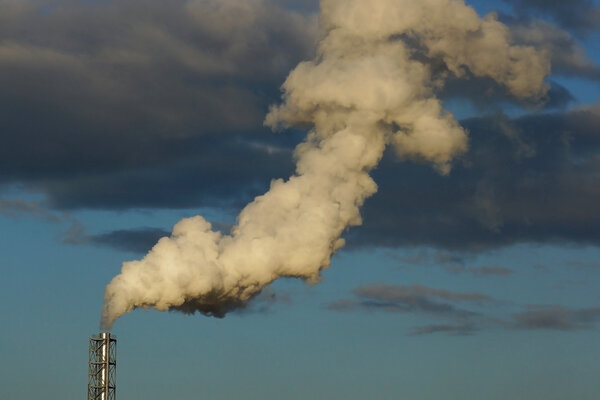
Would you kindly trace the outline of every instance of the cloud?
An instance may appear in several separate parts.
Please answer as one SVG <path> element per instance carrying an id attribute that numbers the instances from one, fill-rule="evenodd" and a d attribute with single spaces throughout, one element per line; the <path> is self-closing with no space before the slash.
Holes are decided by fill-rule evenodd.
<path id="1" fill-rule="evenodd" d="M 476 277 L 493 276 L 506 276 L 512 274 L 514 271 L 508 268 L 491 266 L 475 267 L 467 267 L 460 265 L 451 265 L 443 267 L 445 271 L 457 274 L 467 273 L 471 274 Z"/>
<path id="2" fill-rule="evenodd" d="M 513 325 L 516 329 L 539 330 L 560 330 L 564 331 L 586 329 L 593 329 L 600 320 L 600 308 L 581 308 L 577 309 L 558 306 L 545 306 L 526 311 L 513 315 Z"/>
<path id="3" fill-rule="evenodd" d="M 490 313 L 482 307 L 498 304 L 498 301 L 484 294 L 478 293 L 463 293 L 417 285 L 410 286 L 378 284 L 357 287 L 353 292 L 355 298 L 335 300 L 326 306 L 330 310 L 341 312 L 361 311 L 366 312 L 384 311 L 390 313 L 412 314 L 433 319 L 434 323 L 412 327 L 408 334 L 416 336 L 437 333 L 444 333 L 452 335 L 469 335 L 480 331 L 492 329 L 529 330 L 554 330 L 563 331 L 595 329 L 600 320 L 600 307 L 570 308 L 558 305 L 548 306 L 526 307 L 524 311 L 517 312 L 505 317 L 492 317 Z M 458 303 L 480 308 L 476 312 L 458 307 Z"/>
<path id="4" fill-rule="evenodd" d="M 434 266 L 439 265 L 463 265 L 466 261 L 468 254 L 457 252 L 439 250 L 429 249 L 419 249 L 416 251 L 412 251 L 401 256 L 391 252 L 388 256 L 404 265 Z"/>
<path id="5" fill-rule="evenodd" d="M 454 325 L 450 324 L 436 324 L 421 326 L 414 327 L 410 329 L 410 335 L 414 336 L 418 336 L 431 334 L 436 333 L 445 333 L 451 335 L 460 335 L 458 336 L 470 335 L 480 330 L 477 327 L 468 323 L 463 324 L 458 324 Z"/>
<path id="6" fill-rule="evenodd" d="M 466 265 L 469 260 L 474 255 L 457 251 L 453 252 L 430 249 L 420 249 L 401 256 L 394 254 L 390 254 L 390 257 L 400 262 L 403 267 L 408 266 L 421 266 L 433 267 L 437 266 L 450 273 L 457 274 L 469 273 L 476 277 L 493 276 L 507 276 L 515 272 L 511 269 L 497 266 L 489 266 L 471 267 Z"/>
<path id="7" fill-rule="evenodd" d="M 151 249 L 158 240 L 162 237 L 169 236 L 170 232 L 161 228 L 144 227 L 129 229 L 121 229 L 98 234 L 88 234 L 84 225 L 79 220 L 73 220 L 70 226 L 63 235 L 62 243 L 77 245 L 87 244 L 111 247 L 117 250 L 138 253 L 144 253 Z"/>
<path id="8" fill-rule="evenodd" d="M 378 284 L 357 287 L 354 291 L 355 299 L 343 299 L 330 303 L 326 308 L 337 311 L 350 311 L 354 310 L 373 311 L 382 311 L 394 313 L 406 313 L 429 314 L 456 319 L 467 319 L 477 314 L 458 307 L 454 303 L 463 303 L 479 305 L 494 301 L 489 296 L 479 293 L 460 293 L 418 285 L 407 286 L 397 285 Z"/>
<path id="9" fill-rule="evenodd" d="M 78 220 L 76 219 L 71 221 L 69 228 L 63 233 L 62 238 L 62 243 L 74 245 L 78 245 L 88 243 L 90 239 L 86 232 L 86 227 Z"/>
<path id="10" fill-rule="evenodd" d="M 47 197 L 46 201 L 51 207 L 61 209 L 98 208 L 103 209 L 126 209 L 136 207 L 179 208 L 203 206 L 212 206 L 224 209 L 236 208 L 257 195 L 268 185 L 271 179 L 281 177 L 293 171 L 291 137 L 284 140 L 266 142 L 270 145 L 259 146 L 260 142 L 211 136 L 185 140 L 165 142 L 162 147 L 159 141 L 152 151 L 163 160 L 160 165 L 84 174 L 63 179 L 49 179 L 39 183 Z"/>
<path id="11" fill-rule="evenodd" d="M 41 201 L 31 201 L 20 198 L 4 198 L 0 197 L 0 215 L 9 218 L 16 218 L 26 216 L 38 217 L 53 222 L 59 222 L 65 217 L 48 210 Z"/>
<path id="12" fill-rule="evenodd" d="M 353 292 L 354 299 L 342 299 L 329 303 L 326 307 L 330 310 L 341 312 L 357 311 L 370 312 L 382 311 L 392 313 L 412 314 L 424 317 L 436 319 L 443 322 L 410 328 L 409 334 L 415 336 L 442 332 L 452 335 L 465 335 L 474 333 L 482 329 L 485 317 L 480 313 L 469 310 L 460 305 L 468 305 L 472 307 L 479 307 L 497 302 L 492 298 L 482 293 L 472 293 L 454 292 L 447 290 L 418 285 L 405 286 L 401 285 L 376 284 L 357 287 Z"/>
<path id="13" fill-rule="evenodd" d="M 503 0 L 507 3 L 513 5 L 517 12 L 523 13 L 527 15 L 533 15 L 538 16 L 540 13 L 551 18 L 562 26 L 575 32 L 582 35 L 600 30 L 600 7 L 596 5 L 593 0 L 581 0 L 563 1 L 557 0 L 553 1 L 543 0 Z"/>
<path id="14" fill-rule="evenodd" d="M 45 2 L 25 1 L 0 1 L 0 106 L 3 110 L 0 121 L 3 130 L 0 136 L 0 183 L 24 182 L 53 194 L 54 183 L 64 184 L 73 178 L 75 186 L 81 178 L 111 177 L 126 172 L 163 167 L 181 160 L 206 157 L 209 150 L 200 147 L 205 136 L 218 137 L 215 141 L 233 142 L 232 136 L 247 135 L 249 140 L 264 139 L 268 134 L 261 127 L 268 105 L 279 96 L 278 88 L 288 71 L 300 60 L 312 56 L 317 31 L 315 14 L 300 11 L 303 2 L 295 1 L 295 10 L 285 8 L 283 3 L 270 0 L 231 1 L 221 0 L 175 2 L 126 0 L 119 2 L 77 3 L 65 1 Z"/>
<path id="15" fill-rule="evenodd" d="M 396 286 L 381 284 L 380 285 L 362 286 L 356 289 L 354 293 L 359 297 L 388 302 L 404 302 L 411 303 L 417 299 L 428 298 L 436 298 L 455 301 L 478 302 L 485 302 L 493 300 L 490 297 L 479 293 L 460 293 L 418 285 L 406 286 Z"/>
<path id="16" fill-rule="evenodd" d="M 144 228 L 117 230 L 101 234 L 91 236 L 90 241 L 95 244 L 99 244 L 115 248 L 116 249 L 138 253 L 143 253 L 149 251 L 156 242 L 161 238 L 169 235 L 170 231 L 159 228 L 142 227 Z"/>
<path id="17" fill-rule="evenodd" d="M 363 214 L 365 224 L 348 232 L 346 236 L 350 246 L 383 246 L 392 247 L 429 245 L 445 249 L 464 251 L 477 251 L 518 243 L 559 243 L 600 244 L 600 211 L 596 205 L 600 200 L 600 189 L 595 181 L 600 169 L 600 104 L 564 112 L 529 115 L 513 119 L 500 115 L 470 119 L 462 122 L 470 132 L 470 150 L 455 167 L 449 176 L 441 177 L 426 166 L 396 162 L 391 155 L 384 159 L 382 166 L 374 172 L 374 179 L 379 183 L 379 193 L 366 202 Z"/>

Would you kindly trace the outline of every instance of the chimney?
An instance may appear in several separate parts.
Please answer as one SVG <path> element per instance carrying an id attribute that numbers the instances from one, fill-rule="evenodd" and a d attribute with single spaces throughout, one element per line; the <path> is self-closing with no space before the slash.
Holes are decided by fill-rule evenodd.
<path id="1" fill-rule="evenodd" d="M 116 400 L 116 337 L 112 336 L 109 332 L 102 332 L 96 337 L 90 337 L 89 342 L 89 356 L 88 379 L 88 400 Z"/>

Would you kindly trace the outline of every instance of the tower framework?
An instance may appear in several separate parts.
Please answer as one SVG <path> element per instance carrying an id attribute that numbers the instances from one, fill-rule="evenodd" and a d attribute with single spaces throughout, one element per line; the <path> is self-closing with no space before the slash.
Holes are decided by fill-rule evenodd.
<path id="1" fill-rule="evenodd" d="M 116 400 L 116 337 L 112 336 L 109 332 L 102 332 L 96 337 L 89 338 L 89 356 L 88 379 L 88 400 Z"/>

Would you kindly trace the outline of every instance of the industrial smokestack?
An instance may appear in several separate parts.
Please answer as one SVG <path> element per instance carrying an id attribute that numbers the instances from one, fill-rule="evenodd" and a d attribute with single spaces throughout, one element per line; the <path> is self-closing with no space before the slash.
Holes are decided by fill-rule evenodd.
<path id="1" fill-rule="evenodd" d="M 116 400 L 116 337 L 112 336 L 109 332 L 101 332 L 98 337 L 91 337 L 89 341 L 89 357 L 88 380 L 88 400 Z"/>

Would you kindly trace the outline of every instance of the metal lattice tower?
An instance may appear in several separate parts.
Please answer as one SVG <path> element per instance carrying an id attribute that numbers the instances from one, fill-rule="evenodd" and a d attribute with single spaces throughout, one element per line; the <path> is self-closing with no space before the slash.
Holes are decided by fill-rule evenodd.
<path id="1" fill-rule="evenodd" d="M 91 337 L 89 341 L 89 358 L 88 381 L 88 400 L 116 400 L 116 338 L 111 336 L 109 332 L 103 332 L 97 337 Z"/>

